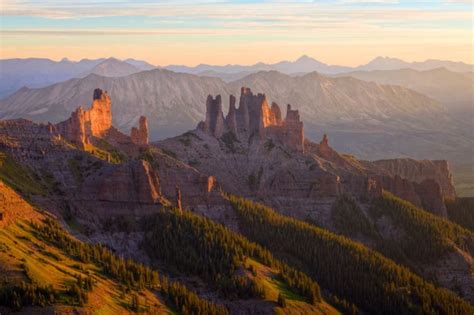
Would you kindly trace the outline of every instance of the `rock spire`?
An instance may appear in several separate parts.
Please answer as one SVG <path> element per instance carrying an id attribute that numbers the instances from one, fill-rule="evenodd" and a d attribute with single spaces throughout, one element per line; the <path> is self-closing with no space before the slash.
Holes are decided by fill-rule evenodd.
<path id="1" fill-rule="evenodd" d="M 229 100 L 229 111 L 225 119 L 222 110 L 222 103 L 221 96 L 217 95 L 214 99 L 211 95 L 208 96 L 206 104 L 206 120 L 200 123 L 198 127 L 209 135 L 219 138 L 226 132 L 231 132 L 241 139 L 249 139 L 249 138 L 261 140 L 268 138 L 275 139 L 291 149 L 302 152 L 304 151 L 304 131 L 298 110 L 292 110 L 290 105 L 288 105 L 286 118 L 282 121 L 282 115 L 279 106 L 273 102 L 270 107 L 267 98 L 265 94 L 253 94 L 250 88 L 242 87 L 239 102 L 239 108 L 235 107 L 236 99 L 232 94 Z"/>

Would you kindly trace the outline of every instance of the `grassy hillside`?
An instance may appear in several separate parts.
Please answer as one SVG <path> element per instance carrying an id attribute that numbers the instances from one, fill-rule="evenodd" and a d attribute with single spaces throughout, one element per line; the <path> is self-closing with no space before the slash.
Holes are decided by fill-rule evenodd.
<path id="1" fill-rule="evenodd" d="M 183 313 L 227 314 L 226 310 L 220 306 L 202 299 L 178 282 L 173 282 L 147 267 L 130 260 L 126 260 L 117 256 L 101 245 L 91 245 L 78 241 L 71 236 L 52 218 L 35 211 L 12 190 L 1 183 L 1 194 L 8 197 L 0 201 L 2 206 L 14 204 L 19 205 L 15 210 L 5 212 L 0 233 L 0 312 L 25 308 L 30 313 L 35 313 L 35 307 L 46 307 L 63 312 L 75 310 L 80 312 L 100 314 L 157 313 L 172 313 L 178 310 Z M 12 220 L 9 215 L 15 215 L 16 220 Z"/>
<path id="2" fill-rule="evenodd" d="M 46 187 L 42 184 L 38 177 L 33 175 L 34 173 L 26 169 L 21 165 L 14 160 L 11 156 L 4 152 L 0 151 L 0 179 L 18 192 L 25 194 L 43 195 L 46 191 Z"/>
<path id="3" fill-rule="evenodd" d="M 306 272 L 320 283 L 323 287 L 340 296 L 356 304 L 365 312 L 372 314 L 472 314 L 474 309 L 470 304 L 456 296 L 448 290 L 438 288 L 376 252 L 346 238 L 297 220 L 279 214 L 267 207 L 231 195 L 229 199 L 239 217 L 241 231 L 250 239 L 269 248 L 276 256 L 285 258 L 299 264 Z"/>

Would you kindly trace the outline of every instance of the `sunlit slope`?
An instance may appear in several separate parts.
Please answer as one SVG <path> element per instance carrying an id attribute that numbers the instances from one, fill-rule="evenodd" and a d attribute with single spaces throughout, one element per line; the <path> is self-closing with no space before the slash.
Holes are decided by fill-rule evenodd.
<path id="1" fill-rule="evenodd" d="M 376 252 L 371 250 L 360 244 L 304 222 L 281 215 L 269 208 L 237 197 L 229 197 L 239 217 L 241 230 L 248 238 L 265 246 L 278 257 L 284 257 L 288 260 L 300 264 L 303 270 L 318 281 L 325 288 L 345 299 L 356 304 L 362 311 L 373 314 L 393 314 L 432 313 L 455 314 L 472 314 L 474 308 L 468 303 L 447 290 L 438 288 Z"/>
<path id="2" fill-rule="evenodd" d="M 0 202 L 0 209 L 4 208 L 4 219 L 0 222 L 1 226 L 0 233 L 0 278 L 2 289 L 11 285 L 20 286 L 24 283 L 34 286 L 47 287 L 53 292 L 54 300 L 48 297 L 43 300 L 39 298 L 34 304 L 38 306 L 46 306 L 63 311 L 75 309 L 82 313 L 107 314 L 132 314 L 131 307 L 132 296 L 138 294 L 140 299 L 147 304 L 149 308 L 168 314 L 168 308 L 150 290 L 144 290 L 140 292 L 124 290 L 123 286 L 103 274 L 101 268 L 94 264 L 83 263 L 66 255 L 63 251 L 39 238 L 37 232 L 31 222 L 39 224 L 46 217 L 39 213 L 12 190 L 0 182 L 0 194 L 4 197 Z M 86 301 L 81 302 L 68 292 L 77 284 L 79 279 L 92 279 L 93 287 L 87 294 Z M 34 309 L 27 308 L 22 311 L 35 313 Z"/>

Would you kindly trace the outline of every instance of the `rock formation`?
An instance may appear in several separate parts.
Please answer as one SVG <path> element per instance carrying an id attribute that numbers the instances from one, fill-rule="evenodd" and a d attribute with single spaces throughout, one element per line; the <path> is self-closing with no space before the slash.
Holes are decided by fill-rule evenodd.
<path id="1" fill-rule="evenodd" d="M 124 134 L 112 126 L 111 99 L 108 94 L 100 89 L 95 89 L 93 93 L 93 101 L 90 110 L 84 110 L 81 106 L 72 113 L 70 118 L 55 125 L 51 125 L 52 131 L 77 147 L 81 149 L 86 149 L 89 144 L 95 145 L 100 144 L 96 139 L 103 139 L 109 144 L 115 147 L 124 153 L 129 156 L 137 156 L 141 147 L 147 146 L 149 142 L 147 117 L 141 116 L 139 119 L 138 127 L 133 127 L 129 136 Z"/>
<path id="2" fill-rule="evenodd" d="M 140 160 L 118 165 L 108 165 L 103 167 L 99 173 L 87 179 L 79 193 L 82 199 L 103 201 L 117 203 L 127 203 L 150 204 L 159 203 L 162 196 L 160 184 L 158 177 L 147 161 Z"/>
<path id="3" fill-rule="evenodd" d="M 89 110 L 85 110 L 81 107 L 77 108 L 72 114 L 70 118 L 65 121 L 61 122 L 56 125 L 57 131 L 67 140 L 79 147 L 84 148 L 89 143 L 91 137 L 103 138 L 112 125 L 111 101 L 108 94 L 100 89 L 95 89 L 93 93 L 93 100 L 91 108 Z"/>
<path id="4" fill-rule="evenodd" d="M 103 137 L 105 134 L 112 126 L 111 100 L 109 96 L 106 91 L 104 92 L 100 89 L 95 89 L 93 95 L 93 100 L 92 104 L 91 109 L 85 112 L 86 132 L 93 136 L 98 137 Z"/>
<path id="5" fill-rule="evenodd" d="M 415 183 L 415 190 L 421 201 L 421 206 L 428 211 L 440 216 L 447 218 L 447 210 L 441 189 L 441 187 L 438 182 L 432 179 L 426 179 L 419 183 Z"/>
<path id="6" fill-rule="evenodd" d="M 176 185 L 175 192 L 175 201 L 176 207 L 179 211 L 181 214 L 183 210 L 182 207 L 182 197 L 180 188 L 177 186 Z"/>
<path id="7" fill-rule="evenodd" d="M 217 95 L 215 99 L 210 95 L 209 95 L 206 102 L 206 119 L 204 123 L 204 128 L 205 132 L 209 134 L 218 138 L 222 136 L 224 132 L 225 125 L 224 118 L 222 110 L 222 100 L 220 95 Z"/>
<path id="8" fill-rule="evenodd" d="M 206 104 L 206 119 L 198 125 L 198 128 L 213 137 L 220 138 L 225 132 L 231 132 L 242 140 L 254 139 L 259 140 L 270 138 L 280 142 L 289 148 L 296 151 L 304 152 L 304 137 L 303 124 L 300 119 L 298 110 L 291 110 L 291 105 L 288 105 L 286 118 L 282 121 L 280 108 L 276 103 L 272 103 L 270 108 L 265 94 L 260 94 L 254 95 L 249 88 L 241 87 L 241 93 L 239 107 L 235 107 L 236 98 L 231 94 L 229 101 L 229 111 L 225 119 L 222 110 L 222 102 L 220 94 L 214 98 L 209 94 Z"/>
<path id="9" fill-rule="evenodd" d="M 131 139 L 133 143 L 141 146 L 148 145 L 149 141 L 148 134 L 148 125 L 147 118 L 143 116 L 141 116 L 139 120 L 139 124 L 138 128 L 134 127 L 131 130 Z"/>
<path id="10" fill-rule="evenodd" d="M 300 119 L 298 110 L 292 110 L 290 103 L 287 106 L 287 115 L 283 125 L 284 135 L 282 142 L 287 146 L 296 150 L 296 151 L 303 152 L 304 150 L 304 134 L 303 123 Z M 271 108 L 275 110 L 274 116 L 275 122 L 277 124 L 280 122 L 276 120 L 276 114 L 279 110 L 278 106 L 273 107 L 273 104 Z"/>
<path id="11" fill-rule="evenodd" d="M 456 195 L 453 182 L 453 178 L 447 160 L 425 160 L 419 161 L 406 158 L 404 159 L 399 159 L 381 160 L 373 162 L 376 165 L 388 171 L 392 175 L 398 175 L 403 178 L 419 183 L 423 182 L 427 179 L 434 179 L 441 187 L 442 194 L 445 198 L 454 199 Z"/>

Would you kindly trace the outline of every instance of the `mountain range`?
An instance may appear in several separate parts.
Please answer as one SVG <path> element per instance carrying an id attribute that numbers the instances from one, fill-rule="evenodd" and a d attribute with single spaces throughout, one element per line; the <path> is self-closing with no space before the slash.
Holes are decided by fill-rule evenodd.
<path id="1" fill-rule="evenodd" d="M 149 70 L 159 67 L 142 60 L 128 59 L 121 61 L 114 58 L 89 60 L 85 59 L 75 62 L 65 58 L 58 62 L 47 59 L 30 58 L 26 59 L 6 59 L 0 60 L 0 98 L 3 98 L 23 87 L 35 88 L 42 87 L 76 77 L 81 77 L 86 74 L 93 73 L 111 77 L 121 76 L 135 72 L 129 65 L 133 66 L 141 70 Z M 194 67 L 179 65 L 161 66 L 171 71 L 196 74 L 203 76 L 219 77 L 226 81 L 232 81 L 258 71 L 276 71 L 287 74 L 301 74 L 315 71 L 324 74 L 338 74 L 358 71 L 411 69 L 424 71 L 443 67 L 454 72 L 473 72 L 473 66 L 464 63 L 438 60 L 429 60 L 422 62 L 406 62 L 399 59 L 384 57 L 378 57 L 366 64 L 356 67 L 329 65 L 305 55 L 294 61 L 282 61 L 274 64 L 258 63 L 254 65 L 230 65 L 220 66 L 201 64 Z M 106 62 L 98 68 L 94 69 L 98 64 Z"/>
<path id="2" fill-rule="evenodd" d="M 319 138 L 322 132 L 331 133 L 336 149 L 356 154 L 365 159 L 386 158 L 397 156 L 409 156 L 419 158 L 447 158 L 453 161 L 466 161 L 472 153 L 473 139 L 469 122 L 457 119 L 439 102 L 415 91 L 396 85 L 385 85 L 356 79 L 348 76 L 335 78 L 315 73 L 292 76 L 273 71 L 264 71 L 251 74 L 239 80 L 227 83 L 217 78 L 206 77 L 160 69 L 141 72 L 122 77 L 107 77 L 91 74 L 84 78 L 73 79 L 38 89 L 24 88 L 0 102 L 0 118 L 7 119 L 23 117 L 37 121 L 57 122 L 66 118 L 76 106 L 87 103 L 90 89 L 99 87 L 114 94 L 114 122 L 119 129 L 127 131 L 137 123 L 139 115 L 148 115 L 150 123 L 150 134 L 152 139 L 161 139 L 184 132 L 196 125 L 205 112 L 202 105 L 209 93 L 221 94 L 224 100 L 231 94 L 237 94 L 241 86 L 247 86 L 256 91 L 265 91 L 271 100 L 281 105 L 291 104 L 299 108 L 306 126 L 306 132 L 310 138 Z M 223 102 L 224 109 L 228 109 L 228 102 Z M 363 147 L 355 143 L 364 143 Z"/>
<path id="3" fill-rule="evenodd" d="M 33 58 L 25 59 L 4 59 L 0 60 L 0 99 L 12 93 L 23 87 L 37 88 L 78 77 L 84 76 L 90 73 L 95 73 L 107 76 L 119 76 L 143 70 L 148 70 L 155 67 L 143 61 L 128 59 L 124 61 L 120 61 L 114 58 L 103 58 L 91 60 L 87 59 L 83 59 L 79 61 L 71 61 L 65 58 L 58 62 L 49 59 Z"/>
<path id="4" fill-rule="evenodd" d="M 210 94 L 202 105 L 202 121 L 182 135 L 156 142 L 149 142 L 147 115 L 142 116 L 130 132 L 122 132 L 113 125 L 116 102 L 114 95 L 98 88 L 89 91 L 88 105 L 74 108 L 66 120 L 56 123 L 40 124 L 24 119 L 0 120 L 0 270 L 0 312 L 5 313 L 20 311 L 25 314 L 51 313 L 190 314 L 394 314 L 472 314 L 474 297 L 472 267 L 474 248 L 472 211 L 467 211 L 470 199 L 457 198 L 448 161 L 401 159 L 365 161 L 332 149 L 332 136 L 323 135 L 318 143 L 305 136 L 304 115 L 297 106 L 278 106 L 262 93 L 254 93 L 249 87 L 240 87 L 237 97 L 229 96 L 229 111 L 224 116 L 222 95 Z M 161 70 L 152 70 L 118 78 L 87 76 L 118 82 L 137 75 L 162 76 L 169 82 L 176 76 L 200 77 Z M 433 101 L 410 90 L 386 86 L 378 88 L 425 99 L 422 107 L 437 106 Z M 323 88 L 347 79 L 323 77 L 315 81 Z M 377 84 L 361 81 L 360 93 Z M 298 79 L 298 85 L 319 74 L 309 74 Z M 278 74 L 283 85 L 294 77 Z M 207 78 L 209 84 L 220 80 Z M 385 112 L 393 115 L 394 107 Z M 252 82 L 262 84 L 255 76 Z M 276 72 L 263 72 L 273 77 Z M 420 117 L 424 109 L 417 108 Z"/>
<path id="5" fill-rule="evenodd" d="M 180 65 L 171 65 L 164 68 L 174 71 L 197 74 L 204 73 L 211 71 L 224 74 L 231 74 L 244 73 L 273 70 L 287 74 L 307 73 L 316 71 L 325 74 L 337 74 L 355 71 L 388 70 L 404 69 L 423 70 L 429 70 L 444 67 L 451 71 L 464 73 L 473 71 L 473 66 L 462 62 L 457 62 L 438 60 L 427 60 L 423 62 L 407 62 L 399 59 L 386 57 L 377 57 L 368 63 L 364 65 L 353 67 L 326 64 L 308 56 L 304 55 L 294 61 L 283 61 L 273 64 L 259 63 L 252 65 L 227 65 L 221 66 L 202 64 L 192 67 Z"/>

